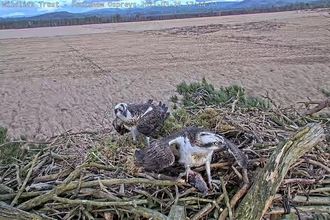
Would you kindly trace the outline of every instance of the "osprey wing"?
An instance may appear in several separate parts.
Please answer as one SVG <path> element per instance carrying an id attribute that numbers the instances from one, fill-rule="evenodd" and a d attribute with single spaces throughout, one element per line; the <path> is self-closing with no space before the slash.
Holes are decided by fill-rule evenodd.
<path id="1" fill-rule="evenodd" d="M 138 166 L 142 166 L 146 171 L 151 171 L 158 170 L 169 167 L 170 166 L 175 162 L 175 157 L 168 143 L 161 140 L 156 140 L 152 142 L 151 142 L 150 146 L 141 149 L 136 151 L 135 156 L 137 160 L 137 164 Z"/>
<path id="2" fill-rule="evenodd" d="M 147 113 L 146 113 L 140 118 L 138 122 L 137 129 L 140 133 L 147 135 L 145 136 L 149 136 L 169 117 L 170 113 L 168 111 L 167 113 L 168 107 L 164 104 L 160 102 L 158 106 L 151 106 L 147 109 Z"/>
<path id="3" fill-rule="evenodd" d="M 138 104 L 130 104 L 128 105 L 128 109 L 134 116 L 139 117 L 145 113 L 149 108 L 149 107 L 153 107 L 151 98 L 150 101 L 149 99 L 146 103 Z"/>

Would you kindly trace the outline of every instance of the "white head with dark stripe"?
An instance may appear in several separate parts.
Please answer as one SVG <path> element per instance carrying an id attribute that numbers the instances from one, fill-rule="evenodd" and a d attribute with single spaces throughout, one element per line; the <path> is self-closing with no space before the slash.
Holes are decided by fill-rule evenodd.
<path id="1" fill-rule="evenodd" d="M 130 115 L 130 113 L 127 107 L 129 106 L 125 103 L 120 103 L 115 106 L 114 110 L 116 117 L 117 117 L 123 120 L 127 120 Z"/>
<path id="2" fill-rule="evenodd" d="M 224 138 L 220 135 L 211 132 L 203 131 L 199 133 L 198 132 L 195 142 L 195 144 L 192 143 L 192 146 L 193 145 L 210 150 L 217 150 L 225 147 L 225 142 Z"/>

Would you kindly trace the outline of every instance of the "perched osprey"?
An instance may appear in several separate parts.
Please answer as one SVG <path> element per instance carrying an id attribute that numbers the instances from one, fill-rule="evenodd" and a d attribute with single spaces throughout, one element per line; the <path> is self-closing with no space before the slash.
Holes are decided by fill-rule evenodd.
<path id="1" fill-rule="evenodd" d="M 169 117 L 170 113 L 166 111 L 169 109 L 166 105 L 159 102 L 159 105 L 152 105 L 153 100 L 149 100 L 147 103 L 139 104 L 132 104 L 120 103 L 116 105 L 114 110 L 116 117 L 122 121 L 125 128 L 131 132 L 133 138 L 133 142 L 136 143 L 138 134 L 142 134 L 146 136 L 147 144 L 150 145 L 150 137 L 155 130 Z"/>
<path id="2" fill-rule="evenodd" d="M 135 152 L 135 156 L 137 160 L 137 165 L 142 167 L 147 171 L 151 171 L 160 170 L 172 166 L 176 160 L 185 167 L 186 182 L 188 179 L 189 175 L 194 175 L 190 169 L 191 167 L 195 167 L 205 165 L 208 179 L 208 183 L 211 189 L 212 187 L 212 181 L 210 167 L 212 156 L 214 151 L 217 150 L 225 149 L 233 155 L 240 165 L 247 166 L 247 158 L 235 145 L 231 144 L 222 136 L 195 126 L 190 126 L 161 139 L 152 141 L 150 145 Z"/>

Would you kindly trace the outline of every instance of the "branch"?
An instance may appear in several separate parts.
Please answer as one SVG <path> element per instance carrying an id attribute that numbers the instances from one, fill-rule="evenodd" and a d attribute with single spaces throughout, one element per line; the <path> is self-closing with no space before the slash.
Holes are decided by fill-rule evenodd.
<path id="1" fill-rule="evenodd" d="M 39 196 L 25 202 L 19 205 L 18 208 L 24 210 L 29 210 L 35 207 L 43 204 L 53 199 L 53 197 L 62 193 L 66 191 L 67 189 L 67 187 L 71 182 L 74 179 L 78 176 L 81 170 L 81 167 L 79 167 L 68 176 L 63 182 L 63 183 L 54 189 L 45 194 Z"/>
<path id="2" fill-rule="evenodd" d="M 38 220 L 42 220 L 43 218 L 37 215 L 33 214 L 23 211 L 11 206 L 4 202 L 0 201 L 0 219 L 4 220 L 21 219 L 29 219 Z"/>
<path id="3" fill-rule="evenodd" d="M 33 169 L 35 166 L 37 160 L 41 152 L 39 152 L 35 157 L 32 162 L 32 164 L 28 173 L 21 187 L 18 191 L 14 199 L 12 200 L 11 205 L 12 206 L 16 205 L 17 201 L 20 197 L 24 190 L 28 181 L 29 180 L 32 173 Z"/>
<path id="4" fill-rule="evenodd" d="M 324 100 L 317 103 L 318 105 L 315 107 L 306 111 L 302 114 L 302 117 L 309 115 L 312 115 L 320 111 L 325 108 L 330 106 L 330 97 L 328 97 L 328 98 Z M 315 103 L 314 101 L 313 103 Z"/>
<path id="5" fill-rule="evenodd" d="M 260 219 L 265 214 L 273 200 L 277 190 L 284 178 L 291 165 L 306 152 L 310 150 L 323 139 L 324 131 L 320 124 L 310 123 L 297 133 L 284 144 L 284 146 L 279 146 L 273 153 L 264 169 L 259 174 L 248 192 L 239 205 L 235 213 L 236 215 L 236 219 L 253 220 Z"/>
<path id="6" fill-rule="evenodd" d="M 168 220 L 168 217 L 159 212 L 155 210 L 150 209 L 142 207 L 136 207 L 128 210 L 125 210 L 129 212 L 138 215 L 145 217 L 143 218 L 158 220 Z"/>
<path id="7" fill-rule="evenodd" d="M 324 197 L 310 196 L 308 197 L 306 196 L 297 195 L 292 198 L 294 199 L 290 199 L 291 202 L 298 203 L 303 203 L 305 205 L 330 205 L 330 197 Z M 276 194 L 276 197 L 281 198 L 281 194 Z"/>
<path id="8" fill-rule="evenodd" d="M 147 204 L 149 202 L 146 200 L 139 200 L 121 201 L 107 202 L 103 202 L 87 200 L 80 200 L 76 199 L 74 200 L 65 198 L 57 197 L 59 196 L 54 196 L 53 198 L 54 200 L 62 203 L 80 205 L 88 205 L 101 207 L 110 206 L 134 206 L 143 204 Z"/>
<path id="9" fill-rule="evenodd" d="M 302 206 L 300 207 L 295 207 L 297 208 L 299 212 L 312 213 L 310 212 L 321 213 L 330 213 L 330 206 Z M 285 212 L 284 208 L 277 207 L 273 207 L 267 214 L 284 214 Z M 294 213 L 296 213 L 296 210 L 294 209 L 290 210 Z"/>

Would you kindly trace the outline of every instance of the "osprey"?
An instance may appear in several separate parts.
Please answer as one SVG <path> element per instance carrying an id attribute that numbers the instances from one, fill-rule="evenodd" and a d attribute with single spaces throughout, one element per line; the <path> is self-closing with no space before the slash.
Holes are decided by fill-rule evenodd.
<path id="1" fill-rule="evenodd" d="M 211 189 L 212 187 L 212 181 L 210 167 L 212 156 L 214 151 L 217 150 L 225 149 L 233 155 L 240 165 L 247 166 L 247 158 L 235 145 L 231 144 L 222 136 L 195 126 L 190 126 L 161 139 L 152 141 L 150 145 L 135 152 L 135 156 L 137 160 L 137 165 L 143 167 L 147 172 L 163 169 L 172 166 L 176 160 L 180 164 L 185 166 L 185 173 L 182 175 L 186 175 L 186 181 L 188 181 L 188 177 L 193 174 L 190 168 L 205 165 L 208 179 L 208 183 Z"/>
<path id="2" fill-rule="evenodd" d="M 159 105 L 152 105 L 153 100 L 150 99 L 148 102 L 141 104 L 134 104 L 120 103 L 116 105 L 114 110 L 116 117 L 122 121 L 124 127 L 131 132 L 133 138 L 133 142 L 136 143 L 138 134 L 142 134 L 146 136 L 146 140 L 148 145 L 150 144 L 150 137 L 157 128 L 169 117 L 170 113 L 166 111 L 169 109 L 166 105 L 159 102 Z"/>

